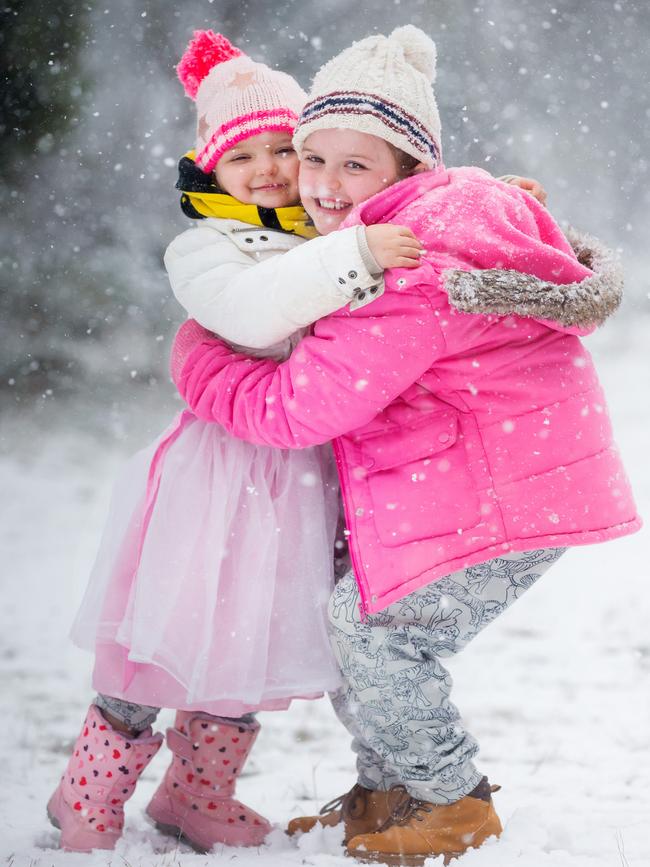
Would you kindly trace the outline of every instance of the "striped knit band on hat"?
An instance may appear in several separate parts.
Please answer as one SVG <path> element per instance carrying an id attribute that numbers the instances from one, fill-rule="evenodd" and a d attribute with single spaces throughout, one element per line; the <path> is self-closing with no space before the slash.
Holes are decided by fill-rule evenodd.
<path id="1" fill-rule="evenodd" d="M 196 165 L 205 173 L 211 172 L 225 152 L 247 138 L 265 132 L 285 132 L 292 134 L 307 96 L 295 80 L 290 76 L 253 61 L 234 46 L 223 35 L 208 31 L 196 31 L 176 70 L 188 96 L 196 101 L 197 114 Z"/>
<path id="2" fill-rule="evenodd" d="M 328 62 L 317 73 L 294 135 L 294 145 L 300 154 L 307 137 L 316 130 L 337 128 L 351 129 L 380 137 L 401 150 L 413 156 L 430 169 L 441 163 L 440 134 L 440 121 L 432 85 L 435 75 L 436 53 L 435 44 L 418 28 L 408 25 L 397 29 L 389 37 L 373 36 L 356 43 Z"/>
<path id="3" fill-rule="evenodd" d="M 276 110 L 254 111 L 235 118 L 230 122 L 215 129 L 212 134 L 205 136 L 207 140 L 203 147 L 199 149 L 201 131 L 199 126 L 197 145 L 197 154 L 196 165 L 203 171 L 207 173 L 211 172 L 217 164 L 222 155 L 243 140 L 266 131 L 286 132 L 292 136 L 298 120 L 298 115 L 289 109 L 281 108 Z"/>
<path id="4" fill-rule="evenodd" d="M 334 125 L 338 128 L 349 128 L 370 133 L 390 141 L 402 150 L 412 154 L 427 164 L 436 165 L 440 160 L 439 145 L 430 132 L 419 120 L 394 102 L 380 98 L 371 93 L 360 91 L 339 91 L 312 100 L 306 104 L 299 122 L 301 143 L 315 128 L 330 128 Z M 304 131 L 308 125 L 309 131 Z"/>

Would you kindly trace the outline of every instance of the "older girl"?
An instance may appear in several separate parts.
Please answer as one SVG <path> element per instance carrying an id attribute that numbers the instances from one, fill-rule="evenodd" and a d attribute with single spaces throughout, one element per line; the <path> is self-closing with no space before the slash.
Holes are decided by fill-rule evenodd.
<path id="1" fill-rule="evenodd" d="M 435 64 L 435 47 L 422 32 L 407 26 L 386 37 L 372 36 L 342 53 L 319 71 L 293 141 L 301 155 L 300 195 L 318 230 L 396 222 L 411 228 L 426 248 L 419 269 L 387 273 L 386 288 L 358 310 L 342 309 L 320 320 L 284 363 L 243 357 L 191 321 L 179 330 L 172 368 L 180 392 L 198 417 L 219 422 L 235 436 L 276 447 L 300 449 L 333 440 L 348 529 L 353 571 L 336 586 L 329 608 L 331 640 L 345 682 L 334 698 L 338 714 L 353 735 L 359 774 L 358 783 L 323 816 L 295 820 L 289 831 L 343 823 L 348 853 L 363 861 L 417 864 L 434 855 L 455 856 L 501 830 L 487 780 L 473 762 L 479 748 L 450 699 L 451 681 L 440 660 L 458 651 L 535 582 L 566 548 L 616 538 L 636 531 L 641 524 L 611 433 L 605 402 L 590 356 L 579 341 L 616 308 L 621 290 L 619 274 L 603 250 L 574 237 L 574 250 L 547 212 L 529 196 L 474 169 L 445 169 L 441 161 L 439 120 L 431 85 Z"/>

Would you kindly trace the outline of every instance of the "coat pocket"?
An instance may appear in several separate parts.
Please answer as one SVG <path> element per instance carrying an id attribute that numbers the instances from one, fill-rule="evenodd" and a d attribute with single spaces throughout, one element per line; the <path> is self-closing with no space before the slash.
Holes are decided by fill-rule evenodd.
<path id="1" fill-rule="evenodd" d="M 362 465 L 366 474 L 365 478 L 373 508 L 374 523 L 381 543 L 391 548 L 417 540 L 431 539 L 452 533 L 461 533 L 479 522 L 479 500 L 469 468 L 463 436 L 459 429 L 458 414 L 452 410 L 428 415 L 416 424 L 373 437 L 360 444 Z"/>

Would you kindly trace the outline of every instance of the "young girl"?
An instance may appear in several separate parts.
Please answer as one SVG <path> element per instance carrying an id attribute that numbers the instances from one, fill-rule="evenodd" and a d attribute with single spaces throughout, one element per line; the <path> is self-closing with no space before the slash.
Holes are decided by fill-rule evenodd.
<path id="1" fill-rule="evenodd" d="M 337 487 L 330 448 L 287 452 L 249 446 L 184 411 L 158 440 L 131 460 L 118 480 L 107 527 L 89 586 L 72 631 L 76 643 L 96 653 L 93 684 L 100 693 L 90 707 L 71 761 L 48 807 L 51 820 L 62 829 L 61 845 L 68 849 L 113 848 L 122 830 L 124 803 L 163 740 L 150 730 L 161 705 L 180 709 L 167 740 L 175 758 L 147 811 L 162 829 L 185 836 L 199 850 L 218 842 L 252 845 L 261 842 L 269 828 L 267 821 L 234 799 L 234 785 L 259 729 L 250 711 L 286 708 L 294 697 L 316 697 L 341 682 L 326 637 L 326 602 L 332 587 L 332 544 L 338 512 Z M 420 246 L 410 230 L 394 226 L 357 227 L 304 244 L 316 232 L 298 202 L 296 157 L 290 138 L 305 96 L 293 79 L 246 58 L 221 35 L 198 31 L 177 69 L 189 95 L 196 100 L 198 119 L 196 150 L 181 160 L 181 205 L 188 216 L 201 221 L 199 227 L 179 235 L 164 256 L 175 293 L 204 324 L 232 343 L 259 355 L 285 359 L 305 327 L 343 305 L 363 306 L 383 292 L 383 268 L 418 264 Z M 535 181 L 511 179 L 544 196 Z"/>
<path id="2" fill-rule="evenodd" d="M 283 452 L 234 440 L 220 428 L 184 411 L 160 438 L 128 463 L 116 486 L 109 519 L 88 589 L 72 630 L 75 642 L 95 652 L 93 683 L 99 694 L 89 709 L 62 780 L 48 804 L 49 819 L 61 830 L 61 846 L 76 851 L 113 847 L 122 832 L 124 804 L 163 740 L 150 729 L 161 706 L 179 708 L 175 726 L 166 733 L 173 760 L 146 812 L 164 831 L 182 835 L 199 850 L 216 844 L 259 845 L 270 828 L 268 821 L 234 799 L 234 786 L 260 728 L 251 711 L 286 708 L 294 697 L 316 697 L 341 683 L 326 635 L 326 604 L 333 585 L 332 559 L 339 500 L 330 448 Z M 177 69 L 198 110 L 196 158 L 182 160 L 183 209 L 191 216 L 206 216 L 205 225 L 179 237 L 165 257 L 179 294 L 186 280 L 209 302 L 211 322 L 221 336 L 262 356 L 284 359 L 306 326 L 366 292 L 379 293 L 383 267 L 416 264 L 420 246 L 409 230 L 391 227 L 356 228 L 298 247 L 316 233 L 298 204 L 297 159 L 290 138 L 306 96 L 292 78 L 251 61 L 220 35 L 198 31 Z"/>
<path id="3" fill-rule="evenodd" d="M 546 211 L 531 198 L 475 169 L 445 169 L 440 160 L 440 125 L 432 88 L 436 48 L 422 32 L 407 26 L 387 37 L 369 37 L 341 54 L 319 71 L 293 141 L 301 155 L 300 196 L 319 231 L 397 221 L 413 229 L 426 248 L 419 269 L 386 274 L 386 291 L 368 307 L 341 310 L 320 320 L 284 363 L 242 357 L 192 321 L 179 330 L 172 362 L 177 387 L 197 416 L 223 424 L 232 434 L 257 443 L 298 449 L 333 440 L 345 509 L 353 569 L 335 588 L 328 610 L 332 644 L 344 681 L 334 700 L 340 718 L 354 736 L 359 781 L 321 817 L 305 817 L 290 824 L 290 832 L 343 822 L 348 854 L 367 862 L 420 865 L 430 856 L 454 857 L 501 831 L 488 782 L 473 763 L 479 749 L 450 699 L 451 680 L 440 660 L 459 651 L 540 577 L 566 548 L 625 536 L 641 525 L 613 439 L 604 397 L 590 357 L 579 340 L 614 311 L 620 299 L 620 275 L 605 251 L 574 236 L 578 257 Z M 408 158 L 413 176 L 397 183 Z"/>

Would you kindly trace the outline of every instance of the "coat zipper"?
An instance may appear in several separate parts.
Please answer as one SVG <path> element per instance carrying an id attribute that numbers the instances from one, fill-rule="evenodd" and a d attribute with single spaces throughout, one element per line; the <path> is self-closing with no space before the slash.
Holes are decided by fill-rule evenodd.
<path id="1" fill-rule="evenodd" d="M 348 497 L 349 493 L 347 471 L 340 438 L 335 438 L 332 443 L 341 490 L 345 516 L 345 522 L 349 533 L 348 542 L 353 572 L 360 592 L 360 608 L 362 620 L 367 616 L 368 591 L 366 574 L 363 569 L 355 538 L 351 530 L 352 524 L 350 517 L 348 505 Z"/>

